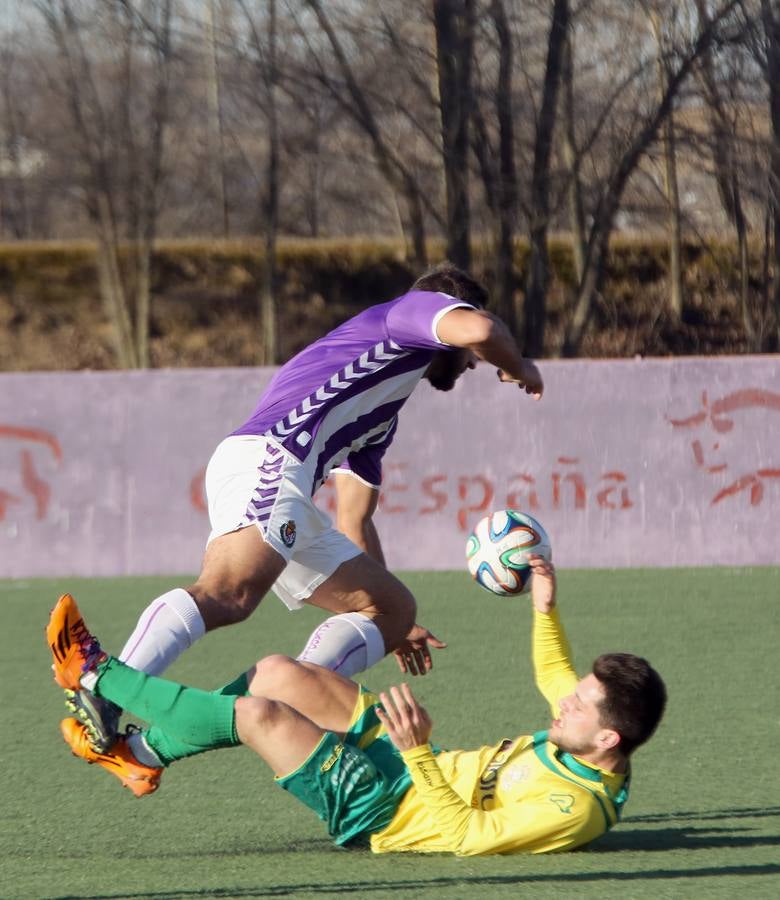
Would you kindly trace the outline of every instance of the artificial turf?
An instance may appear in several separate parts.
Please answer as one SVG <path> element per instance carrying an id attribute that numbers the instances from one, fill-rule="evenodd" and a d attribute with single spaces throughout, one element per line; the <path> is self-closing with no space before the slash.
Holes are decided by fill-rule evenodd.
<path id="1" fill-rule="evenodd" d="M 560 606 L 580 672 L 602 651 L 626 650 L 647 656 L 666 678 L 670 698 L 666 717 L 654 739 L 636 754 L 631 796 L 621 824 L 587 850 L 568 854 L 458 859 L 444 856 L 376 855 L 332 847 L 316 817 L 275 786 L 263 763 L 246 748 L 224 750 L 183 761 L 165 773 L 158 793 L 138 801 L 107 773 L 71 757 L 58 732 L 63 697 L 52 681 L 43 629 L 57 594 L 73 591 L 88 622 L 108 650 L 118 651 L 144 605 L 156 594 L 189 579 L 149 578 L 0 581 L 3 651 L 0 655 L 4 721 L 0 734 L 2 781 L 0 809 L 0 897 L 49 898 L 366 897 L 471 898 L 481 890 L 487 896 L 596 897 L 608 892 L 627 898 L 780 897 L 780 782 L 776 769 L 780 723 L 780 614 L 780 568 L 716 569 L 563 571 L 559 576 Z M 443 747 L 473 747 L 547 726 L 549 715 L 533 685 L 529 655 L 529 599 L 495 599 L 458 573 L 405 573 L 420 602 L 420 620 L 451 645 L 436 655 L 435 671 L 413 684 L 434 718 L 434 737 Z M 184 655 L 167 675 L 203 688 L 215 688 L 267 652 L 297 653 L 321 615 L 309 608 L 292 615 L 270 596 L 248 622 L 208 636 Z M 388 659 L 362 678 L 377 690 L 399 679 L 393 662 Z"/>

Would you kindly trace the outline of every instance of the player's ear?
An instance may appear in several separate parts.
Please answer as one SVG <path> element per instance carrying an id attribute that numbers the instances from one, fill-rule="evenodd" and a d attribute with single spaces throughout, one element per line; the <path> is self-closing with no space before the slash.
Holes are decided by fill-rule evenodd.
<path id="1" fill-rule="evenodd" d="M 597 736 L 597 742 L 600 749 L 604 751 L 616 749 L 619 745 L 621 738 L 619 733 L 613 729 L 602 729 Z"/>

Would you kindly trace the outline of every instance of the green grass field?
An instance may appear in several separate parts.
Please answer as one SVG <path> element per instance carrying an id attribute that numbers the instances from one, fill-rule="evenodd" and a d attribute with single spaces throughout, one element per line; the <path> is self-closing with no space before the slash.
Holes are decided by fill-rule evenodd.
<path id="1" fill-rule="evenodd" d="M 160 591 L 183 582 L 178 578 L 0 582 L 3 648 L 0 658 L 5 717 L 1 736 L 0 895 L 4 898 L 412 897 L 417 898 L 470 898 L 483 889 L 485 896 L 667 898 L 780 897 L 780 782 L 776 766 L 780 720 L 780 568 L 561 572 L 560 603 L 580 672 L 603 650 L 627 650 L 646 655 L 664 675 L 671 695 L 667 716 L 654 740 L 635 756 L 633 789 L 622 824 L 586 851 L 560 855 L 457 859 L 406 855 L 380 856 L 334 848 L 312 814 L 275 786 L 261 761 L 245 748 L 219 751 L 179 763 L 165 774 L 160 792 L 138 801 L 107 773 L 73 758 L 58 735 L 63 699 L 51 679 L 43 628 L 56 595 L 66 589 L 75 593 L 87 621 L 107 649 L 118 651 L 142 607 Z M 434 717 L 436 742 L 449 747 L 470 747 L 545 727 L 549 716 L 531 681 L 528 601 L 492 599 L 461 573 L 404 575 L 420 600 L 420 619 L 451 644 L 437 656 L 435 672 L 414 685 Z M 319 617 L 313 609 L 291 614 L 269 597 L 250 621 L 204 638 L 171 669 L 169 676 L 205 688 L 215 687 L 268 652 L 296 653 Z M 394 664 L 386 660 L 364 679 L 377 689 L 395 681 Z"/>

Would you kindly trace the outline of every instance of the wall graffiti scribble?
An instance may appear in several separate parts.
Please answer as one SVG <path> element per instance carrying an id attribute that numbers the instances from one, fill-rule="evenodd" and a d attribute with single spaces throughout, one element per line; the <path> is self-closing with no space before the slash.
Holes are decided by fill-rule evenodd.
<path id="1" fill-rule="evenodd" d="M 62 449 L 55 435 L 48 431 L 36 428 L 29 428 L 0 423 L 0 441 L 11 441 L 13 447 L 18 450 L 17 460 L 21 493 L 15 493 L 0 487 L 0 521 L 4 521 L 11 505 L 23 505 L 25 494 L 31 498 L 34 505 L 36 520 L 45 520 L 48 511 L 51 497 L 51 488 L 48 482 L 43 479 L 39 473 L 30 444 L 47 447 L 55 461 L 60 464 L 63 458 Z"/>
<path id="2" fill-rule="evenodd" d="M 696 467 L 711 475 L 721 475 L 729 470 L 730 461 L 712 461 L 712 454 L 718 454 L 717 459 L 721 459 L 725 449 L 722 445 L 723 437 L 734 431 L 736 423 L 732 414 L 752 410 L 758 410 L 780 414 L 780 394 L 759 388 L 746 388 L 731 392 L 710 403 L 707 390 L 702 393 L 699 410 L 688 417 L 678 419 L 666 417 L 674 429 L 708 429 L 721 438 L 712 441 L 698 437 L 691 440 L 691 449 Z M 753 471 L 742 473 L 729 483 L 714 492 L 710 504 L 716 505 L 729 498 L 747 491 L 751 507 L 760 505 L 765 497 L 766 480 L 780 479 L 780 448 L 778 448 L 778 465 L 760 466 Z M 776 423 L 780 427 L 780 417 Z"/>

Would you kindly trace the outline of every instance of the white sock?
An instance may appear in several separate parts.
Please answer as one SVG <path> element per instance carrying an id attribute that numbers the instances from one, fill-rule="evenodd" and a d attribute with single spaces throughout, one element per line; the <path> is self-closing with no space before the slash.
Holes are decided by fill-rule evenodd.
<path id="1" fill-rule="evenodd" d="M 312 662 L 348 677 L 369 668 L 385 656 L 385 645 L 380 631 L 371 618 L 359 613 L 345 613 L 327 619 L 314 630 L 298 660 Z"/>
<path id="2" fill-rule="evenodd" d="M 205 626 L 198 608 L 190 594 L 183 589 L 177 588 L 158 597 L 144 610 L 134 630 L 118 658 L 134 668 L 152 675 L 159 675 L 196 641 L 205 634 Z"/>

